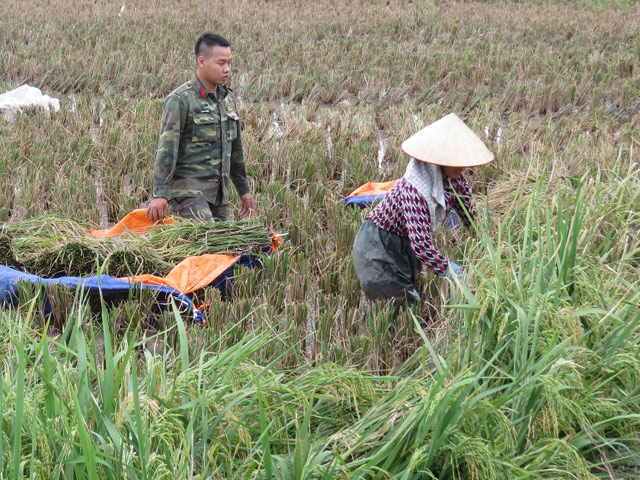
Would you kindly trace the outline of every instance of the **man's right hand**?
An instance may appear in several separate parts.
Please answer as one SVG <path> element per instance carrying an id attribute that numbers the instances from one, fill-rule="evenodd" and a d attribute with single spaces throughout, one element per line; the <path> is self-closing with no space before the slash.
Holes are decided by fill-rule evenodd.
<path id="1" fill-rule="evenodd" d="M 156 222 L 164 218 L 168 210 L 168 202 L 166 198 L 161 197 L 157 197 L 152 199 L 146 211 L 146 215 L 149 220 Z"/>

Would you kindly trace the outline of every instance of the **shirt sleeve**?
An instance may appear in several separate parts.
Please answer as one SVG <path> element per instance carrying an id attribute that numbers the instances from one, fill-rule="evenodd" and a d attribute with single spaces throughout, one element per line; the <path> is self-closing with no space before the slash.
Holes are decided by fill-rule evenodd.
<path id="1" fill-rule="evenodd" d="M 230 161 L 230 177 L 234 185 L 239 196 L 243 195 L 250 192 L 249 186 L 246 173 L 243 154 L 243 149 L 241 139 L 241 133 L 240 122 L 238 122 L 238 129 L 237 138 L 232 143 L 232 147 Z"/>
<path id="2" fill-rule="evenodd" d="M 471 228 L 471 220 L 475 220 L 477 211 L 472 198 L 473 197 L 471 184 L 465 176 L 461 174 L 458 179 L 451 182 L 451 187 L 454 191 L 452 198 L 452 207 L 467 228 Z"/>
<path id="3" fill-rule="evenodd" d="M 177 164 L 180 142 L 186 119 L 188 107 L 184 103 L 183 99 L 178 95 L 169 95 L 164 102 L 158 147 L 154 169 L 153 192 L 153 197 L 161 197 L 168 198 L 170 190 L 170 186 Z"/>
<path id="4" fill-rule="evenodd" d="M 442 255 L 432 242 L 431 237 L 430 216 L 428 206 L 426 201 L 415 188 L 410 187 L 403 192 L 404 215 L 412 250 L 418 259 L 440 277 L 446 277 L 449 267 L 449 263 L 446 257 Z"/>

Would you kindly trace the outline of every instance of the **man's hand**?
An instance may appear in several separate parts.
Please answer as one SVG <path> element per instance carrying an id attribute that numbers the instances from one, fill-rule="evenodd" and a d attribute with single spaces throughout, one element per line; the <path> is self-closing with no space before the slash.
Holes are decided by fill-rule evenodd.
<path id="1" fill-rule="evenodd" d="M 161 197 L 157 197 L 152 199 L 146 211 L 147 218 L 154 222 L 156 222 L 164 218 L 168 210 L 168 202 L 166 198 Z"/>
<path id="2" fill-rule="evenodd" d="M 242 218 L 247 217 L 252 215 L 255 209 L 255 205 L 254 200 L 251 194 L 248 193 L 241 196 L 240 199 L 242 204 L 239 213 Z"/>

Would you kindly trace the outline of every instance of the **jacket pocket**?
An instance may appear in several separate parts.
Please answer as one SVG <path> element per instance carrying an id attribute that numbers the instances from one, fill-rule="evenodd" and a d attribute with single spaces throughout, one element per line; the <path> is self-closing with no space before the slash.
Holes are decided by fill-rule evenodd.
<path id="1" fill-rule="evenodd" d="M 239 127 L 240 119 L 237 113 L 233 107 L 229 102 L 226 108 L 225 114 L 227 118 L 227 129 L 226 127 L 227 135 L 227 140 L 231 142 L 235 140 L 238 136 L 238 131 Z"/>
<path id="2" fill-rule="evenodd" d="M 217 117 L 210 113 L 193 113 L 193 120 L 194 126 L 193 131 L 192 142 L 196 143 L 205 142 L 210 143 L 218 141 L 218 137 L 220 128 L 220 122 Z"/>
<path id="3" fill-rule="evenodd" d="M 232 120 L 230 116 L 227 121 L 227 140 L 229 141 L 233 141 L 238 137 L 239 121 L 237 120 Z"/>

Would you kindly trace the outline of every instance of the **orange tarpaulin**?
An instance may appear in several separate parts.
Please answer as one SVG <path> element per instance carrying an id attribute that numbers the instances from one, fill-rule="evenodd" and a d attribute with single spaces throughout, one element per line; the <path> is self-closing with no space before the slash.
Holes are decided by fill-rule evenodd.
<path id="1" fill-rule="evenodd" d="M 220 275 L 231 266 L 236 263 L 240 256 L 236 256 L 224 254 L 206 254 L 187 258 L 181 262 L 168 273 L 166 277 L 161 277 L 149 274 L 143 274 L 132 277 L 123 277 L 123 279 L 131 282 L 158 285 L 167 285 L 183 293 L 188 294 L 205 287 L 209 285 Z"/>
<path id="2" fill-rule="evenodd" d="M 364 195 L 385 195 L 395 184 L 398 181 L 396 180 L 385 182 L 369 182 L 361 186 L 352 192 L 347 198 Z"/>
<path id="3" fill-rule="evenodd" d="M 162 221 L 155 223 L 147 218 L 145 209 L 138 209 L 129 213 L 115 225 L 109 229 L 95 230 L 89 230 L 89 234 L 94 237 L 101 238 L 109 238 L 123 234 L 127 232 L 139 235 L 145 235 L 153 226 L 160 224 L 170 224 L 174 223 L 173 217 L 165 217 Z"/>

